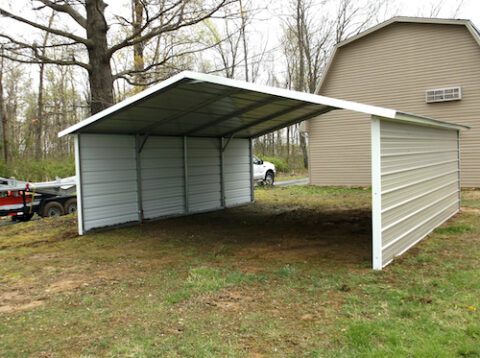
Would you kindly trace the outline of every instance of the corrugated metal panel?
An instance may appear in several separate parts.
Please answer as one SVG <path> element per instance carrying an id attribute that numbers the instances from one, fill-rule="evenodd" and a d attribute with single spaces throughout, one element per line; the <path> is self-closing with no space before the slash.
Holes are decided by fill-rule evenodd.
<path id="1" fill-rule="evenodd" d="M 252 159 L 249 152 L 249 139 L 232 139 L 228 144 L 224 152 L 224 175 L 225 197 L 225 204 L 227 207 L 249 203 L 251 202 L 251 192 L 250 169 Z"/>
<path id="2" fill-rule="evenodd" d="M 382 266 L 386 265 L 396 256 L 402 253 L 421 239 L 459 210 L 459 164 L 457 131 L 412 125 L 381 120 L 380 125 L 381 228 Z"/>
<path id="3" fill-rule="evenodd" d="M 161 137 L 151 136 L 147 140 L 140 155 L 141 168 L 143 213 L 145 219 L 151 219 L 165 216 L 185 214 L 185 209 L 183 151 L 183 138 L 179 137 Z"/>
<path id="4" fill-rule="evenodd" d="M 135 149 L 135 141 L 133 136 L 119 135 L 85 134 L 81 134 L 79 143 L 80 151 L 82 204 L 84 229 L 86 231 L 96 228 L 137 221 L 138 216 L 136 168 Z"/>
<path id="5" fill-rule="evenodd" d="M 221 189 L 220 143 L 218 138 L 193 138 L 189 137 L 187 141 L 188 189 L 188 196 L 189 212 L 198 212 L 222 208 Z"/>
<path id="6" fill-rule="evenodd" d="M 331 65 L 319 94 L 370 104 L 395 108 L 447 121 L 452 121 L 471 126 L 471 131 L 461 133 L 461 154 L 462 186 L 480 186 L 480 108 L 478 104 L 480 97 L 480 48 L 465 26 L 405 23 L 395 23 L 339 48 Z M 319 185 L 337 184 L 354 185 L 370 185 L 370 116 L 348 111 L 334 111 L 309 121 L 310 171 L 311 183 Z M 455 102 L 426 104 L 424 94 L 426 89 L 461 86 L 463 99 Z"/>
<path id="7" fill-rule="evenodd" d="M 343 110 L 337 110 L 323 115 L 314 120 L 309 121 L 308 125 L 309 139 L 309 171 L 310 183 L 314 185 L 360 185 L 367 186 L 371 185 L 370 158 L 370 116 Z"/>

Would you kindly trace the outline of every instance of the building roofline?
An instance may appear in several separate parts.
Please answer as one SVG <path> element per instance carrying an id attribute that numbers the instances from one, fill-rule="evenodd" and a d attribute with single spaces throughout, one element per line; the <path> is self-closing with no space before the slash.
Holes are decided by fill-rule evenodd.
<path id="1" fill-rule="evenodd" d="M 480 47 L 480 30 L 473 24 L 471 20 L 465 19 L 456 19 L 434 18 L 417 17 L 397 16 L 389 19 L 368 29 L 337 44 L 333 51 L 324 73 L 314 93 L 319 93 L 323 85 L 334 59 L 338 49 L 344 46 L 371 34 L 394 23 L 415 23 L 426 24 L 461 25 L 465 26 Z"/>
<path id="2" fill-rule="evenodd" d="M 392 17 L 392 18 L 370 28 L 337 44 L 337 47 L 341 47 L 359 39 L 390 25 L 394 23 L 410 23 L 433 24 L 456 25 L 463 25 L 467 27 L 480 45 L 480 34 L 471 21 L 466 19 L 458 19 L 436 18 L 416 17 L 400 16 Z"/>

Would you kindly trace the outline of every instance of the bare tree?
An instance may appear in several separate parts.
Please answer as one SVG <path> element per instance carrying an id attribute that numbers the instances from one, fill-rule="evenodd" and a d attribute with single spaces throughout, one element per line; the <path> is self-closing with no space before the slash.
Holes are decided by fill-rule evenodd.
<path id="1" fill-rule="evenodd" d="M 130 81 L 130 76 L 135 76 L 165 64 L 174 56 L 178 54 L 164 56 L 155 63 L 150 64 L 141 69 L 133 68 L 113 75 L 111 64 L 112 56 L 120 50 L 143 43 L 163 34 L 168 34 L 197 24 L 211 17 L 221 9 L 237 0 L 190 1 L 176 0 L 155 1 L 140 0 L 136 3 L 143 9 L 142 22 L 139 26 L 139 18 L 135 19 L 135 30 L 126 33 L 118 42 L 108 45 L 108 31 L 113 25 L 118 24 L 132 28 L 132 21 L 120 16 L 115 16 L 116 22 L 108 23 L 105 15 L 106 3 L 102 0 L 29 0 L 33 4 L 40 4 L 35 10 L 49 9 L 66 16 L 76 24 L 86 35 L 78 35 L 78 31 L 56 27 L 50 27 L 41 23 L 13 13 L 4 8 L 0 8 L 0 15 L 9 18 L 38 30 L 42 33 L 49 32 L 52 36 L 52 45 L 39 45 L 32 41 L 16 39 L 7 33 L 0 33 L 0 37 L 8 41 L 3 57 L 16 61 L 26 63 L 42 63 L 71 66 L 79 66 L 88 72 L 89 84 L 91 95 L 91 112 L 96 113 L 108 107 L 114 103 L 113 92 L 113 82 L 120 77 Z M 54 52 L 43 54 L 41 49 L 52 47 L 66 47 L 72 49 L 70 57 L 57 57 Z"/>
<path id="2" fill-rule="evenodd" d="M 37 102 L 37 117 L 35 123 L 36 127 L 33 134 L 35 138 L 35 142 L 34 157 L 38 160 L 42 157 L 43 151 L 43 137 L 44 113 L 43 103 L 44 81 L 44 74 L 46 63 L 40 63 L 39 67 L 39 80 Z M 45 57 L 46 53 L 46 46 L 48 42 L 49 32 L 45 32 L 42 47 L 40 51 L 42 56 Z M 51 29 L 55 15 L 54 11 L 50 17 L 48 24 L 48 27 Z"/>
<path id="3" fill-rule="evenodd" d="M 224 34 L 221 34 L 217 26 L 210 22 L 207 27 L 210 32 L 214 42 L 217 44 L 213 47 L 217 52 L 221 62 L 220 68 L 215 68 L 214 71 L 222 70 L 227 78 L 234 78 L 238 63 L 240 62 L 240 51 L 241 31 L 234 22 L 233 24 L 226 20 L 224 24 Z"/>
<path id="4" fill-rule="evenodd" d="M 321 75 L 322 69 L 325 63 L 329 38 L 330 34 L 325 26 L 326 20 L 315 17 L 311 10 L 313 4 L 312 0 L 293 0 L 291 3 L 292 10 L 291 14 L 285 21 L 284 37 L 282 42 L 284 45 L 284 53 L 287 66 L 287 87 L 292 88 L 297 91 L 314 92 Z M 298 131 L 299 135 L 299 143 L 302 151 L 305 168 L 308 166 L 308 160 L 307 139 L 304 132 Z M 287 129 L 287 149 L 288 157 L 290 154 L 290 129 Z"/>
<path id="5" fill-rule="evenodd" d="M 8 119 L 6 111 L 4 96 L 4 87 L 3 83 L 5 67 L 5 61 L 3 57 L 4 56 L 0 56 L 0 115 L 2 135 L 2 140 L 3 158 L 6 164 L 8 161 Z M 0 49 L 2 55 L 4 51 L 3 45 Z"/>
<path id="6" fill-rule="evenodd" d="M 338 43 L 346 39 L 359 33 L 374 24 L 379 22 L 379 14 L 383 14 L 380 10 L 388 4 L 388 0 L 378 0 L 374 1 L 368 0 L 362 2 L 354 0 L 339 0 L 337 5 L 336 16 L 334 21 L 335 35 L 335 43 Z"/>
<path id="7" fill-rule="evenodd" d="M 133 45 L 134 66 L 134 70 L 138 73 L 138 77 L 136 78 L 136 82 L 141 84 L 145 82 L 145 76 L 143 76 L 144 68 L 144 52 L 145 42 L 141 41 Z M 140 34 L 137 36 L 141 36 L 141 29 L 143 22 L 144 11 L 144 7 L 141 0 L 132 0 L 132 22 L 133 32 Z M 137 86 L 137 88 L 141 89 L 141 86 Z"/>

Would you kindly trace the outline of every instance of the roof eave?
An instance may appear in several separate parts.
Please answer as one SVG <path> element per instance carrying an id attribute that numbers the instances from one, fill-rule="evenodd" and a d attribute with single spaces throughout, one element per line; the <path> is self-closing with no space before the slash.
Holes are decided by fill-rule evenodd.
<path id="1" fill-rule="evenodd" d="M 448 129 L 453 130 L 470 130 L 471 127 L 450 122 L 440 120 L 424 116 L 415 115 L 407 112 L 397 111 L 394 118 L 385 118 L 385 119 L 411 123 L 419 125 L 440 128 Z"/>

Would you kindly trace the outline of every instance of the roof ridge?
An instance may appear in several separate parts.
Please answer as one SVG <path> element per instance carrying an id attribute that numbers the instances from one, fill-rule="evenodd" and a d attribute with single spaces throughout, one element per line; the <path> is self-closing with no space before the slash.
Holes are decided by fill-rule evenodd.
<path id="1" fill-rule="evenodd" d="M 442 18 L 425 17 L 407 16 L 397 15 L 399 16 L 394 16 L 367 29 L 338 43 L 335 48 L 341 47 L 359 39 L 390 25 L 394 23 L 406 22 L 417 23 L 444 24 L 452 24 L 464 25 L 471 28 L 477 37 L 477 41 L 480 46 L 480 31 L 473 23 L 470 19 Z"/>

